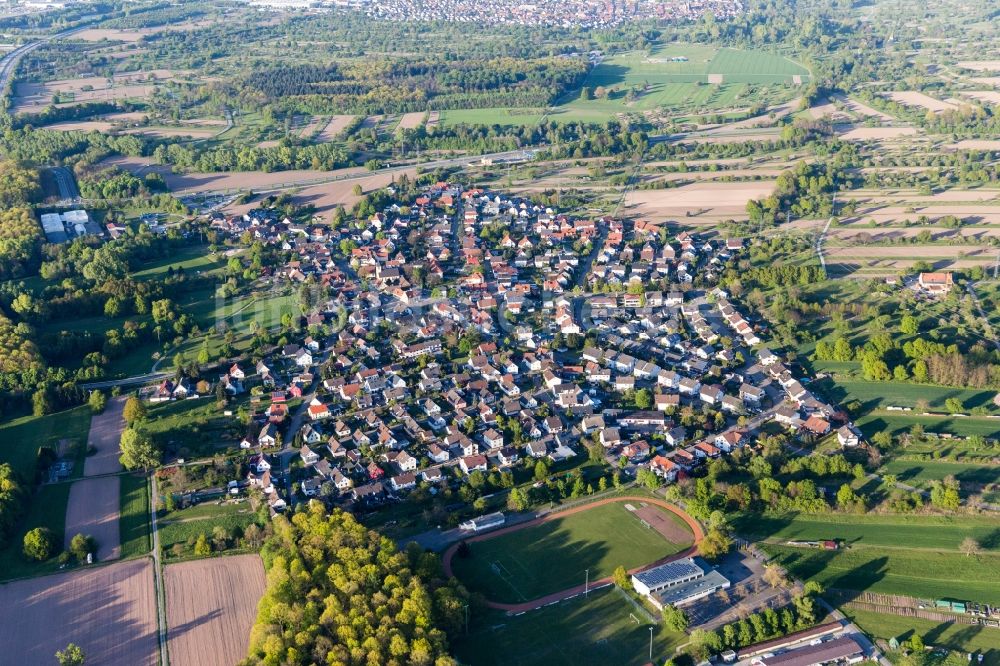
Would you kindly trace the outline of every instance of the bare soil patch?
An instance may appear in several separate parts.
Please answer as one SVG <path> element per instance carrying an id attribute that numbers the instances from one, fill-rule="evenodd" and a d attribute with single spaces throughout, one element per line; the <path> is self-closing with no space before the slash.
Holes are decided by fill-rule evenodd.
<path id="1" fill-rule="evenodd" d="M 115 666 L 155 666 L 158 660 L 157 627 L 152 566 L 150 558 L 130 561 L 0 585 L 0 643 L 5 664 L 55 664 L 54 654 L 72 641 L 86 652 L 88 663 Z"/>
<path id="2" fill-rule="evenodd" d="M 437 126 L 440 122 L 440 111 L 432 111 L 429 115 L 427 125 L 429 127 Z"/>
<path id="3" fill-rule="evenodd" d="M 100 132 L 109 132 L 113 127 L 113 123 L 106 121 L 90 120 L 88 121 L 67 121 L 46 125 L 45 129 L 56 131 L 63 131 L 68 132 L 72 131 L 89 132 L 95 131 Z"/>
<path id="4" fill-rule="evenodd" d="M 665 538 L 669 542 L 677 544 L 685 544 L 690 542 L 692 538 L 691 532 L 682 526 L 658 507 L 646 505 L 638 508 L 634 511 L 634 515 L 645 522 Z"/>
<path id="5" fill-rule="evenodd" d="M 977 77 L 975 78 L 971 78 L 970 81 L 980 84 L 989 86 L 1000 87 L 1000 77 Z"/>
<path id="6" fill-rule="evenodd" d="M 396 129 L 415 129 L 421 125 L 426 114 L 423 112 L 412 112 L 403 114 Z"/>
<path id="7" fill-rule="evenodd" d="M 629 192 L 624 203 L 632 213 L 647 216 L 655 219 L 659 217 L 686 217 L 688 213 L 696 214 L 727 215 L 738 217 L 745 217 L 745 207 L 748 200 L 765 198 L 774 190 L 775 180 L 749 183 L 698 183 L 666 190 L 642 190 Z"/>
<path id="8" fill-rule="evenodd" d="M 986 140 L 966 139 L 968 140 L 963 140 L 949 146 L 948 148 L 955 150 L 1000 150 L 1000 140 Z"/>
<path id="9" fill-rule="evenodd" d="M 1000 92 L 996 91 L 970 91 L 962 93 L 977 100 L 987 102 L 995 105 L 1000 103 Z"/>
<path id="10" fill-rule="evenodd" d="M 205 138 L 210 138 L 219 133 L 218 130 L 180 127 L 141 127 L 137 128 L 131 128 L 124 131 L 127 134 L 140 134 L 159 138 L 170 137 Z"/>
<path id="11" fill-rule="evenodd" d="M 147 97 L 153 93 L 155 86 L 183 73 L 164 69 L 147 71 L 117 75 L 110 81 L 104 77 L 86 77 L 57 80 L 41 83 L 19 83 L 15 85 L 13 104 L 15 112 L 38 112 L 52 104 L 56 93 L 72 94 L 72 100 L 58 103 L 59 107 L 94 102 Z"/>
<path id="12" fill-rule="evenodd" d="M 91 476 L 116 473 L 121 471 L 122 467 L 119 461 L 120 450 L 119 446 L 121 435 L 125 426 L 123 414 L 126 397 L 120 396 L 110 400 L 104 412 L 100 414 L 93 416 L 88 437 L 88 447 L 94 447 L 97 451 L 86 458 L 84 469 L 84 476 Z"/>
<path id="13" fill-rule="evenodd" d="M 908 106 L 915 106 L 927 109 L 936 113 L 957 108 L 955 104 L 929 96 L 923 93 L 915 91 L 899 91 L 889 93 L 890 98 L 899 103 Z"/>
<path id="14" fill-rule="evenodd" d="M 856 127 L 840 133 L 841 138 L 850 141 L 887 140 L 918 134 L 917 129 L 913 127 Z"/>
<path id="15" fill-rule="evenodd" d="M 254 554 L 202 560 L 169 565 L 164 569 L 167 604 L 168 649 L 172 663 L 188 666 L 230 666 L 245 658 L 249 643 L 249 633 L 256 616 L 257 606 L 265 587 L 265 573 L 260 557 Z"/>
<path id="16" fill-rule="evenodd" d="M 1000 71 L 1000 60 L 985 60 L 981 61 L 960 61 L 955 64 L 960 67 L 971 70 L 980 71 Z"/>
<path id="17" fill-rule="evenodd" d="M 66 514 L 64 546 L 68 548 L 72 537 L 79 533 L 92 536 L 96 540 L 98 547 L 96 561 L 107 561 L 117 559 L 120 555 L 119 513 L 120 509 L 120 479 L 117 475 L 99 478 L 83 479 L 73 482 L 70 491 Z"/>
<path id="18" fill-rule="evenodd" d="M 355 116 L 351 115 L 336 115 L 331 117 L 328 124 L 318 136 L 319 142 L 328 142 L 336 140 L 349 124 L 354 120 Z"/>

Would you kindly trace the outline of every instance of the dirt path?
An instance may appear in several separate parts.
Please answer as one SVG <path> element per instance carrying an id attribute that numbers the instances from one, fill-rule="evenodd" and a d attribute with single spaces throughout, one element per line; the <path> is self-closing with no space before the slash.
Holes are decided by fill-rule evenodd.
<path id="1" fill-rule="evenodd" d="M 491 539 L 502 535 L 614 502 L 631 502 L 651 504 L 670 511 L 682 519 L 691 530 L 694 536 L 694 545 L 686 551 L 674 554 L 650 564 L 633 569 L 628 572 L 632 574 L 669 562 L 693 556 L 697 551 L 697 545 L 705 535 L 701 525 L 677 506 L 656 498 L 636 496 L 624 496 L 604 499 L 565 510 L 548 514 L 541 518 L 487 533 L 470 537 L 464 541 L 469 543 Z M 512 613 L 518 613 L 536 609 L 545 605 L 571 597 L 584 592 L 587 585 L 580 585 L 519 604 L 500 603 L 487 600 L 486 606 Z M 450 545 L 443 555 L 443 567 L 446 575 L 453 577 L 452 560 L 462 541 Z M 611 583 L 611 576 L 589 582 L 590 590 Z"/>
<path id="2" fill-rule="evenodd" d="M 10 583 L 0 586 L 0 660 L 5 664 L 55 664 L 55 651 L 64 649 L 70 641 L 80 646 L 86 654 L 88 664 L 100 664 L 104 666 L 154 666 L 157 662 L 156 624 L 151 559 L 145 558 Z"/>
<path id="3" fill-rule="evenodd" d="M 84 479 L 74 482 L 70 489 L 65 522 L 65 547 L 68 548 L 72 537 L 79 533 L 92 536 L 96 540 L 98 548 L 96 555 L 96 561 L 107 561 L 117 559 L 120 555 L 119 513 L 120 509 L 120 476 L 109 476 L 104 478 Z"/>

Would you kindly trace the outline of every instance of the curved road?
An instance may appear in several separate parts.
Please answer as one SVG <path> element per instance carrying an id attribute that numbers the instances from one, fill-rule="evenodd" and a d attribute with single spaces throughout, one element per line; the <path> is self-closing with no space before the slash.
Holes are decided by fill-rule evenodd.
<path id="1" fill-rule="evenodd" d="M 468 538 L 464 540 L 469 543 L 491 539 L 515 531 L 614 502 L 631 502 L 651 504 L 666 509 L 681 518 L 694 533 L 694 545 L 685 551 L 668 556 L 653 563 L 629 570 L 630 575 L 668 562 L 693 556 L 696 552 L 696 545 L 705 537 L 701 525 L 677 506 L 660 499 L 642 496 L 624 496 L 608 498 L 546 515 L 540 518 Z M 583 593 L 588 585 L 580 585 L 519 604 L 500 603 L 487 600 L 486 605 L 492 608 L 513 613 L 529 611 Z M 451 544 L 444 554 L 442 563 L 446 576 L 453 576 L 452 560 L 462 542 Z M 610 576 L 589 583 L 589 587 L 593 588 L 613 582 Z"/>

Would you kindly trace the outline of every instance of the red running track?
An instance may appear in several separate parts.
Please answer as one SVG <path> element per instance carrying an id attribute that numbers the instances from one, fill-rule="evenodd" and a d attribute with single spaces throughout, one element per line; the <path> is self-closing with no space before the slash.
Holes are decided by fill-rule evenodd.
<path id="1" fill-rule="evenodd" d="M 635 502 L 656 505 L 673 513 L 682 519 L 691 530 L 694 536 L 694 542 L 691 548 L 683 552 L 674 554 L 652 563 L 627 571 L 632 574 L 672 561 L 693 556 L 696 552 L 697 545 L 705 536 L 700 524 L 678 507 L 663 500 L 647 497 L 628 496 L 608 498 L 546 515 L 537 519 L 463 540 L 471 543 L 491 539 L 515 531 L 614 502 Z M 583 592 L 587 585 L 580 585 L 519 604 L 510 604 L 491 601 L 486 602 L 489 607 L 514 613 L 533 610 L 545 605 L 571 597 Z M 453 576 L 452 560 L 462 541 L 450 545 L 443 555 L 443 567 L 446 575 Z M 613 581 L 610 576 L 589 583 L 592 588 Z"/>

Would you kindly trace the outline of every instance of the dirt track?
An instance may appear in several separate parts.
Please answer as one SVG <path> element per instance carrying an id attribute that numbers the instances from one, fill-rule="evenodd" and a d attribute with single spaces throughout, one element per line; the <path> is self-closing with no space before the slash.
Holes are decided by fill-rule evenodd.
<path id="1" fill-rule="evenodd" d="M 154 666 L 158 660 L 157 636 L 152 567 L 150 559 L 142 559 L 0 585 L 0 662 L 25 666 L 55 663 L 54 653 L 73 641 L 87 654 L 87 663 L 105 666 Z"/>
<path id="2" fill-rule="evenodd" d="M 256 555 L 241 555 L 174 564 L 165 567 L 165 587 L 167 602 L 168 648 L 171 663 L 186 666 L 230 666 L 245 658 L 249 644 L 249 635 L 265 585 L 265 574 L 260 557 Z"/>
<path id="3" fill-rule="evenodd" d="M 513 526 L 470 537 L 464 540 L 470 543 L 494 538 L 501 535 L 591 509 L 595 507 L 615 502 L 627 502 L 644 503 L 661 507 L 680 517 L 688 526 L 694 535 L 694 545 L 686 551 L 674 554 L 650 564 L 630 570 L 630 574 L 645 570 L 664 563 L 692 556 L 696 553 L 696 547 L 705 535 L 700 524 L 676 506 L 663 500 L 648 497 L 624 496 L 604 499 L 565 510 L 548 514 L 540 518 Z M 584 592 L 585 585 L 579 585 L 574 587 L 519 604 L 507 604 L 486 600 L 486 606 L 512 613 L 528 611 Z M 443 555 L 443 567 L 446 575 L 453 577 L 452 560 L 462 541 L 450 545 Z M 611 577 L 589 582 L 591 588 L 611 582 Z"/>
<path id="4" fill-rule="evenodd" d="M 119 511 L 120 477 L 110 476 L 101 478 L 78 480 L 71 485 L 65 520 L 65 547 L 68 548 L 72 537 L 79 533 L 92 536 L 96 540 L 98 547 L 96 557 L 97 561 L 105 561 L 117 559 L 120 555 Z"/>

